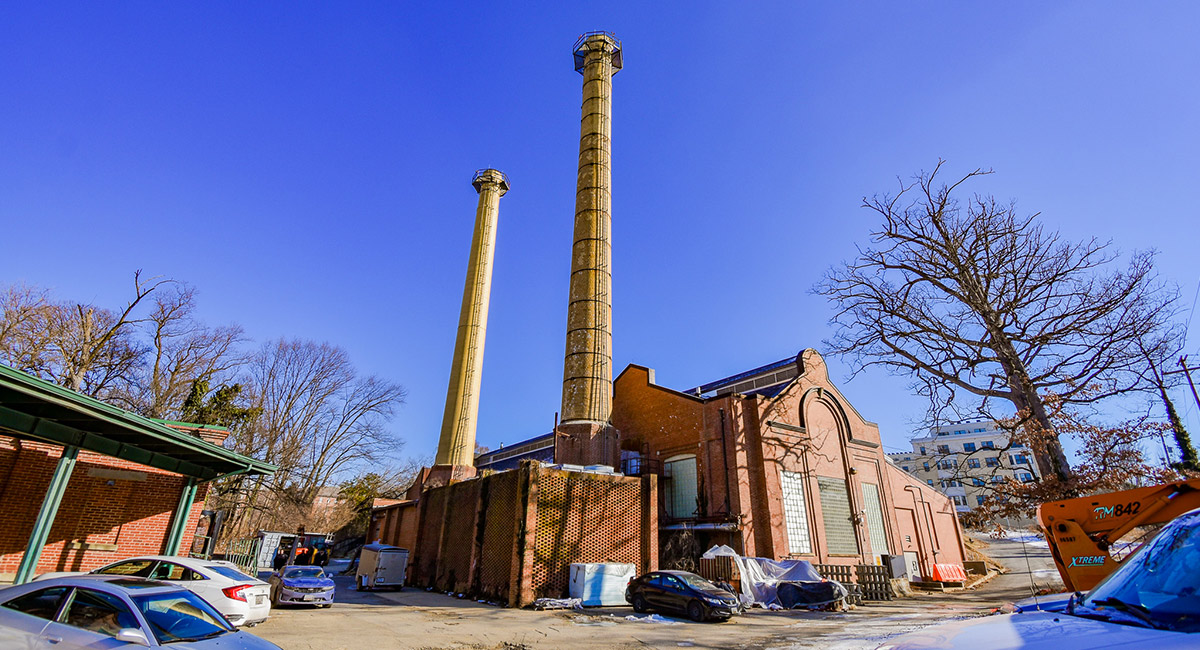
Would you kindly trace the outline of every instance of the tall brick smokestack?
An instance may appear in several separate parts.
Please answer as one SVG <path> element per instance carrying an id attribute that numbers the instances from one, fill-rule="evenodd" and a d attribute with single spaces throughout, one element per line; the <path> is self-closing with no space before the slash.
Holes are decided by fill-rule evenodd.
<path id="1" fill-rule="evenodd" d="M 562 405 L 563 425 L 584 424 L 599 428 L 608 426 L 612 408 L 611 229 L 611 94 L 613 74 L 622 67 L 621 43 L 608 32 L 591 32 L 580 37 L 574 48 L 575 69 L 583 75 L 582 115 L 568 314 Z"/>
<path id="2" fill-rule="evenodd" d="M 499 200 L 509 189 L 507 177 L 493 168 L 476 171 L 472 184 L 479 194 L 475 223 L 453 360 L 435 466 L 447 466 L 459 468 L 473 468 L 481 375 L 489 304 Z M 463 472 L 448 471 L 452 477 Z M 472 469 L 465 473 L 473 475 Z"/>

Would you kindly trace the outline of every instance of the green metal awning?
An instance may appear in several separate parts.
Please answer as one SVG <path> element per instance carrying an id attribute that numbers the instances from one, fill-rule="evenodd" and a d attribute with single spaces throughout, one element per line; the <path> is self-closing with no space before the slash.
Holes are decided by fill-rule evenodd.
<path id="1" fill-rule="evenodd" d="M 197 437 L 90 397 L 85 396 L 0 364 L 0 434 L 86 450 L 207 481 L 229 474 L 273 474 L 277 466 L 241 455 Z"/>

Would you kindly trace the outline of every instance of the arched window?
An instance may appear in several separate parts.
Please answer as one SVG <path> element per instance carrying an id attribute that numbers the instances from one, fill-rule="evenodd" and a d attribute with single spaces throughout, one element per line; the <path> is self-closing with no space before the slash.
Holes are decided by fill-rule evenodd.
<path id="1" fill-rule="evenodd" d="M 667 459 L 664 463 L 664 474 L 668 484 L 665 494 L 666 507 L 668 516 L 675 519 L 691 518 L 698 514 L 697 469 L 695 455 L 679 455 Z"/>

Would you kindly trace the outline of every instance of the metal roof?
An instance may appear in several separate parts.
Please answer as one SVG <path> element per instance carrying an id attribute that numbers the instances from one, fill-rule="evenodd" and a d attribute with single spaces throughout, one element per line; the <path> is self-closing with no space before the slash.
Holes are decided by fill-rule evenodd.
<path id="1" fill-rule="evenodd" d="M 277 466 L 244 456 L 197 437 L 90 397 L 75 392 L 0 364 L 0 433 L 22 439 L 71 446 L 203 480 L 210 480 L 229 474 L 272 474 Z"/>

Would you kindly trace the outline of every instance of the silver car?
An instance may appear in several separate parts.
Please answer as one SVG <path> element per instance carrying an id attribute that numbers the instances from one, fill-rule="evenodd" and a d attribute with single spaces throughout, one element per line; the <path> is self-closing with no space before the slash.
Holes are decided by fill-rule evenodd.
<path id="1" fill-rule="evenodd" d="M 191 591 L 165 582 L 122 576 L 88 575 L 46 579 L 0 590 L 0 648 L 25 649 L 45 648 L 102 650 L 138 646 L 185 649 L 259 650 L 280 649 L 276 645 L 237 629 L 209 604 Z"/>

